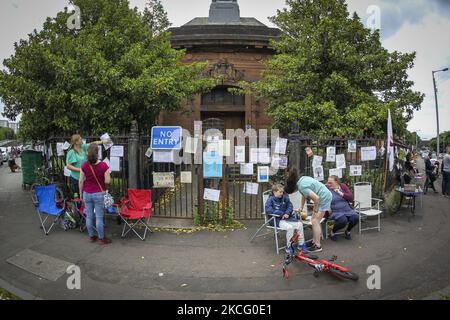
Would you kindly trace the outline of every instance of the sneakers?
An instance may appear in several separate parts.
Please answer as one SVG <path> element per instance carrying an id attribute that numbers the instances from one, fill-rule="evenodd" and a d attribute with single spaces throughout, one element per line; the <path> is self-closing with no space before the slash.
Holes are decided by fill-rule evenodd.
<path id="1" fill-rule="evenodd" d="M 350 233 L 346 231 L 345 234 L 345 239 L 350 240 L 352 240 L 351 234 Z"/>
<path id="2" fill-rule="evenodd" d="M 93 237 L 89 237 L 89 239 L 91 242 L 95 242 L 98 238 L 97 236 L 91 236 Z"/>
<path id="3" fill-rule="evenodd" d="M 308 251 L 312 253 L 315 252 L 321 252 L 323 250 L 322 247 L 318 247 L 318 246 L 314 244 L 314 245 L 308 248 Z"/>
<path id="4" fill-rule="evenodd" d="M 108 238 L 104 237 L 106 238 L 100 239 L 98 239 L 97 242 L 98 244 L 103 245 L 110 244 L 112 241 Z"/>
<path id="5" fill-rule="evenodd" d="M 306 244 L 305 243 L 301 245 L 299 243 L 298 245 L 298 249 L 303 251 L 305 253 L 309 253 L 309 250 Z"/>

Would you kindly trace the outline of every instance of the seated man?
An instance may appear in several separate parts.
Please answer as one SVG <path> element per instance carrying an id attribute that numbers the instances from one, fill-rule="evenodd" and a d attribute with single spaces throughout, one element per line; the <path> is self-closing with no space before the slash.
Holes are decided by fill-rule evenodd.
<path id="1" fill-rule="evenodd" d="M 343 183 L 341 183 L 338 177 L 333 175 L 328 178 L 327 186 L 330 190 L 332 192 L 333 198 L 331 205 L 331 210 L 332 212 L 330 218 L 334 220 L 334 227 L 331 233 L 330 238 L 331 240 L 336 241 L 338 236 L 335 234 L 338 230 L 342 229 L 347 226 L 345 233 L 345 237 L 347 240 L 351 240 L 351 235 L 350 233 L 353 227 L 357 225 L 359 220 L 359 216 L 352 207 L 351 203 L 353 200 L 353 195 L 351 191 L 348 186 Z"/>
<path id="2" fill-rule="evenodd" d="M 307 250 L 305 243 L 303 227 L 302 223 L 293 212 L 293 206 L 288 196 L 284 194 L 284 190 L 283 186 L 279 184 L 276 184 L 272 187 L 272 191 L 265 205 L 265 213 L 270 216 L 275 216 L 275 222 L 278 228 L 282 230 L 287 230 L 286 234 L 287 246 L 288 246 L 290 241 L 294 234 L 295 229 L 299 235 L 298 248 L 304 251 L 308 251 Z M 274 226 L 272 219 L 271 226 Z"/>

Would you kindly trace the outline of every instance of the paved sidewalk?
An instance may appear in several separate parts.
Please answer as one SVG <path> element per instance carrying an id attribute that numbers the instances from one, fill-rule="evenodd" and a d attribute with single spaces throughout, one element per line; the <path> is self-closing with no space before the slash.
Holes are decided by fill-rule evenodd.
<path id="1" fill-rule="evenodd" d="M 415 218 L 408 222 L 409 214 L 405 208 L 400 214 L 382 219 L 382 232 L 366 232 L 360 237 L 355 230 L 353 242 L 340 238 L 336 243 L 329 240 L 324 242 L 324 251 L 318 255 L 327 259 L 337 254 L 338 261 L 360 275 L 358 283 L 339 281 L 325 273 L 316 279 L 310 267 L 295 262 L 290 269 L 291 278 L 287 280 L 282 279 L 281 266 L 284 256 L 275 254 L 273 237 L 260 238 L 256 243 L 250 243 L 249 238 L 256 229 L 257 223 L 250 223 L 247 229 L 227 232 L 202 232 L 178 235 L 168 232 L 157 232 L 148 236 L 145 242 L 131 237 L 121 240 L 119 226 L 109 219 L 106 232 L 113 240 L 113 244 L 105 246 L 89 243 L 87 235 L 76 231 L 65 232 L 58 227 L 46 237 L 39 228 L 38 220 L 28 192 L 21 190 L 21 174 L 8 173 L 8 167 L 2 166 L 0 172 L 0 285 L 15 294 L 24 293 L 26 299 L 267 299 L 421 299 L 448 286 L 450 282 L 450 252 L 448 248 L 450 240 L 450 200 L 431 193 L 424 197 L 423 210 L 419 206 Z M 68 290 L 66 284 L 69 274 L 62 275 L 55 281 L 47 280 L 6 261 L 22 252 L 26 249 L 40 256 L 44 255 L 81 267 L 81 290 Z M 367 267 L 376 264 L 381 268 L 382 290 L 367 290 Z"/>

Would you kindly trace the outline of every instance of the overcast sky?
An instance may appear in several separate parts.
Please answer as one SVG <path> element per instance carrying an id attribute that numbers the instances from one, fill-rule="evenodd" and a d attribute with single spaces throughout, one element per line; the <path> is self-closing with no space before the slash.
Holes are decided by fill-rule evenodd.
<path id="1" fill-rule="evenodd" d="M 397 50 L 403 52 L 417 51 L 417 57 L 414 69 L 410 73 L 410 77 L 415 83 L 415 89 L 427 94 L 421 111 L 417 112 L 408 127 L 412 131 L 421 130 L 418 134 L 424 138 L 436 137 L 436 116 L 431 71 L 450 66 L 450 42 L 448 36 L 450 29 L 450 0 L 348 0 L 349 10 L 357 12 L 365 24 L 369 17 L 367 11 L 370 5 L 379 6 L 381 15 L 381 31 L 384 46 L 390 51 Z M 13 43 L 24 37 L 34 29 L 40 29 L 44 20 L 48 16 L 54 16 L 68 4 L 68 0 L 0 0 L 0 61 L 13 54 Z M 179 26 L 198 16 L 208 16 L 210 0 L 162 0 L 173 26 Z M 238 0 L 242 17 L 254 17 L 266 24 L 272 26 L 267 18 L 274 15 L 277 9 L 282 9 L 285 5 L 285 0 Z M 450 71 L 437 74 L 440 127 L 441 131 L 450 130 Z M 131 5 L 143 8 L 146 0 L 130 0 Z M 0 104 L 0 112 L 4 109 Z"/>

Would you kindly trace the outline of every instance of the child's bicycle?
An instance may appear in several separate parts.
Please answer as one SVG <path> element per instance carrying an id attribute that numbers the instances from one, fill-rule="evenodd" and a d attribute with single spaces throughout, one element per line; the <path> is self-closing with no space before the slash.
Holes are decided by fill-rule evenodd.
<path id="1" fill-rule="evenodd" d="M 284 278 L 289 279 L 288 265 L 292 263 L 295 259 L 306 262 L 310 266 L 315 269 L 314 274 L 315 277 L 318 277 L 320 272 L 328 272 L 340 279 L 351 280 L 357 281 L 359 279 L 358 275 L 345 268 L 334 263 L 337 259 L 336 255 L 330 260 L 323 259 L 319 261 L 317 256 L 309 255 L 306 256 L 304 250 L 298 250 L 294 249 L 294 244 L 296 244 L 300 235 L 296 234 L 291 240 L 288 247 L 289 252 L 283 265 L 283 274 Z"/>

